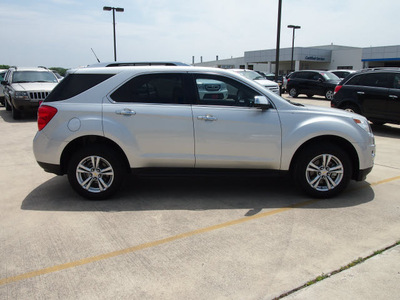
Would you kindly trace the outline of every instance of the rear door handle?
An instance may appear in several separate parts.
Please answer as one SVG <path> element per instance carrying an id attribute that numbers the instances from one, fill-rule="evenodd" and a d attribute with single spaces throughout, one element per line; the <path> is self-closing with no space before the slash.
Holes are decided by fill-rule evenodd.
<path id="1" fill-rule="evenodd" d="M 126 108 L 125 108 L 121 110 L 117 110 L 115 113 L 119 115 L 129 116 L 137 114 L 136 113 L 136 112 L 130 109 Z"/>
<path id="2" fill-rule="evenodd" d="M 216 121 L 217 119 L 217 118 L 211 115 L 208 114 L 204 116 L 198 116 L 197 118 L 198 120 L 211 121 Z"/>
<path id="3" fill-rule="evenodd" d="M 357 94 L 362 95 L 366 94 L 364 93 L 366 92 L 358 91 Z"/>
<path id="4" fill-rule="evenodd" d="M 392 99 L 398 99 L 398 96 L 394 95 L 389 95 L 389 98 Z"/>

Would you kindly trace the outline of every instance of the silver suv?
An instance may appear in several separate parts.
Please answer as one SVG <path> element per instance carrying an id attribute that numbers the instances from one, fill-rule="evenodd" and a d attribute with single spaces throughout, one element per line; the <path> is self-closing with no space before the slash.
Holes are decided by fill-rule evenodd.
<path id="1" fill-rule="evenodd" d="M 39 106 L 40 102 L 44 100 L 45 98 L 59 82 L 53 72 L 44 67 L 32 68 L 23 68 L 11 67 L 7 72 L 4 79 L 0 82 L 4 87 L 4 103 L 6 110 L 11 111 L 14 119 L 18 119 L 21 118 L 23 112 L 30 111 L 35 111 Z"/>
<path id="2" fill-rule="evenodd" d="M 71 186 L 81 195 L 89 199 L 104 199 L 116 193 L 128 172 L 142 170 L 207 171 L 219 169 L 230 170 L 236 169 L 257 171 L 275 170 L 290 172 L 299 187 L 313 197 L 331 197 L 343 190 L 351 179 L 363 181 L 372 168 L 375 154 L 374 138 L 367 120 L 363 117 L 346 111 L 317 107 L 309 107 L 287 101 L 255 82 L 232 72 L 213 68 L 175 67 L 144 67 L 88 68 L 72 71 L 49 95 L 38 110 L 38 131 L 34 139 L 33 147 L 36 160 L 44 170 L 60 175 L 67 174 Z M 204 82 L 226 89 L 226 94 L 210 93 L 204 98 Z"/>

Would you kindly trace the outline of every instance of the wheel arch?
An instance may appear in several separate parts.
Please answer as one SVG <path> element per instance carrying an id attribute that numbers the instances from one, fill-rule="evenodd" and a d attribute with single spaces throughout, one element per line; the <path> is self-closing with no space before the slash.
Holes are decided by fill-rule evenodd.
<path id="1" fill-rule="evenodd" d="M 361 105 L 358 103 L 354 101 L 350 100 L 343 100 L 338 107 L 340 109 L 345 109 L 345 107 L 349 106 L 353 106 L 357 108 L 358 108 L 358 109 L 361 113 L 362 114 L 363 114 L 363 110 Z"/>
<path id="2" fill-rule="evenodd" d="M 106 146 L 117 152 L 119 157 L 123 160 L 123 162 L 126 167 L 128 172 L 130 171 L 130 165 L 128 160 L 124 152 L 118 144 L 111 140 L 107 138 L 101 136 L 94 135 L 82 136 L 77 138 L 69 143 L 64 149 L 61 155 L 61 161 L 60 159 L 61 167 L 61 174 L 67 174 L 68 164 L 72 156 L 77 150 L 87 146 L 97 144 L 101 145 Z"/>
<path id="3" fill-rule="evenodd" d="M 302 151 L 306 148 L 314 144 L 319 144 L 328 143 L 337 145 L 341 148 L 345 150 L 345 151 L 349 156 L 352 166 L 353 173 L 350 178 L 355 179 L 358 175 L 359 165 L 359 158 L 356 150 L 352 144 L 347 140 L 338 136 L 329 135 L 325 136 L 321 136 L 315 137 L 303 143 L 295 152 L 291 160 L 289 170 L 292 174 L 299 156 Z"/>

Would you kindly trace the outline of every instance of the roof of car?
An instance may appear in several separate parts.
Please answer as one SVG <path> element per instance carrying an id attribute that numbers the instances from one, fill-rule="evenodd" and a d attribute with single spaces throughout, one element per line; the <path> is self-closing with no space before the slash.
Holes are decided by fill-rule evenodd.
<path id="1" fill-rule="evenodd" d="M 85 66 L 85 68 L 90 68 L 109 67 L 115 67 L 136 66 L 188 66 L 190 65 L 181 62 L 165 61 L 146 61 L 144 62 L 110 62 L 98 63 Z"/>

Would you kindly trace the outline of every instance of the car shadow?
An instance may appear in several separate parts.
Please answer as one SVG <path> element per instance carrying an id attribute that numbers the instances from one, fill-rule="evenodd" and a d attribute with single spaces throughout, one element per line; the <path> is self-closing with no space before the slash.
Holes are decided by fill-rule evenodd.
<path id="1" fill-rule="evenodd" d="M 37 120 L 37 114 L 34 112 L 25 112 L 21 117 L 21 119 L 17 120 L 15 120 L 13 119 L 11 111 L 6 111 L 5 107 L 0 107 L 0 118 L 4 120 L 5 122 L 10 123 L 21 123 L 36 122 Z"/>
<path id="2" fill-rule="evenodd" d="M 372 132 L 373 130 L 374 135 L 382 137 L 396 138 L 400 138 L 400 127 L 397 125 L 386 124 L 384 125 L 377 125 L 371 124 Z"/>
<path id="3" fill-rule="evenodd" d="M 245 216 L 255 215 L 262 210 L 293 206 L 306 208 L 323 209 L 357 206 L 373 200 L 375 196 L 373 189 L 367 182 L 351 182 L 347 190 L 335 198 L 324 200 L 317 199 L 314 201 L 297 190 L 288 176 L 271 176 L 234 178 L 228 177 L 195 177 L 141 178 L 130 176 L 121 189 L 112 199 L 100 201 L 89 201 L 76 194 L 70 187 L 66 176 L 56 176 L 42 184 L 29 193 L 22 203 L 22 210 L 49 211 L 99 211 L 108 212 L 131 211 L 182 210 L 212 210 L 247 209 Z"/>

